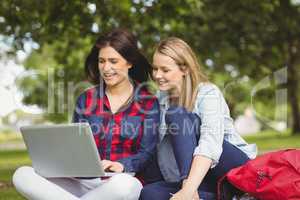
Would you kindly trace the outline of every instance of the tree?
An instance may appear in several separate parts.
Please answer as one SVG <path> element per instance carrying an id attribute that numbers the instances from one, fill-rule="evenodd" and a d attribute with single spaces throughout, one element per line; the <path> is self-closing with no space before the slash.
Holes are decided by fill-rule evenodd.
<path id="1" fill-rule="evenodd" d="M 42 1 L 34 0 L 28 1 L 6 0 L 0 6 L 1 16 L 3 21 L 0 25 L 1 33 L 9 37 L 13 38 L 13 47 L 10 53 L 14 54 L 17 50 L 24 50 L 27 42 L 32 41 L 39 45 L 39 49 L 32 52 L 30 56 L 25 63 L 26 70 L 34 70 L 33 76 L 28 76 L 23 80 L 19 84 L 25 96 L 24 102 L 28 104 L 36 104 L 47 110 L 46 115 L 50 120 L 57 121 L 63 121 L 73 114 L 69 111 L 73 109 L 71 100 L 76 94 L 80 93 L 87 84 L 83 84 L 79 91 L 70 92 L 69 87 L 70 80 L 75 84 L 85 79 L 83 72 L 83 68 L 84 60 L 98 35 L 111 29 L 116 27 L 120 27 L 130 28 L 139 38 L 146 55 L 150 55 L 153 50 L 153 46 L 159 39 L 159 37 L 181 26 L 176 23 L 181 17 L 172 18 L 173 14 L 180 10 L 185 13 L 190 6 L 186 1 L 179 10 L 171 1 L 165 3 L 152 5 L 151 1 L 112 1 L 108 3 L 104 1 L 92 1 L 86 2 L 79 0 L 75 0 L 68 4 L 64 1 Z M 56 82 L 52 85 L 49 77 Z M 166 8 L 168 12 L 163 12 Z M 159 13 L 155 12 L 160 9 Z M 185 29 L 177 29 L 181 31 Z"/>
<path id="2" fill-rule="evenodd" d="M 209 42 L 208 46 L 219 52 L 224 56 L 221 64 L 229 63 L 235 66 L 240 72 L 254 78 L 256 81 L 269 75 L 273 72 L 280 70 L 285 67 L 287 68 L 287 79 L 285 85 L 288 91 L 288 102 L 291 108 L 293 123 L 292 127 L 294 133 L 300 133 L 300 119 L 298 94 L 299 88 L 299 81 L 300 76 L 299 71 L 300 59 L 300 7 L 287 0 L 274 0 L 264 1 L 254 0 L 238 1 L 204 0 L 202 9 L 206 24 L 208 27 L 207 35 L 203 37 Z M 282 84 L 278 84 L 278 88 L 282 87 Z M 215 60 L 221 60 L 215 57 Z"/>
<path id="3" fill-rule="evenodd" d="M 53 75 L 54 80 L 64 82 L 55 86 L 54 92 L 59 88 L 66 87 L 61 94 L 55 94 L 56 100 L 61 96 L 67 97 L 58 106 L 65 105 L 69 94 L 67 85 L 70 81 L 77 82 L 84 80 L 83 71 L 83 61 L 93 43 L 98 35 L 115 27 L 127 27 L 137 35 L 144 53 L 151 59 L 154 45 L 162 38 L 169 36 L 177 36 L 183 38 L 194 48 L 201 59 L 206 65 L 208 74 L 218 83 L 223 84 L 229 104 L 234 111 L 241 109 L 241 102 L 251 102 L 250 94 L 251 86 L 265 77 L 287 66 L 288 79 L 286 83 L 293 122 L 293 132 L 300 132 L 299 105 L 297 92 L 299 85 L 299 73 L 296 69 L 299 65 L 300 11 L 299 6 L 293 4 L 288 0 L 269 0 L 265 1 L 255 0 L 234 1 L 230 0 L 172 0 L 158 1 L 144 0 L 106 1 L 102 0 L 98 1 L 93 0 L 87 1 L 73 0 L 68 3 L 64 1 L 36 0 L 21 1 L 15 0 L 3 0 L 0 6 L 0 33 L 14 39 L 12 53 L 24 48 L 27 41 L 35 41 L 41 47 L 32 53 L 26 64 L 27 69 L 39 71 L 38 78 L 32 77 L 23 84 L 23 90 L 27 95 L 24 101 L 30 104 L 37 104 L 43 107 L 49 105 L 45 89 L 49 88 L 49 73 Z M 267 112 L 271 112 L 275 102 L 270 102 L 271 92 L 283 86 L 273 84 L 269 91 L 256 96 Z M 67 109 L 63 108 L 61 114 L 53 113 L 48 117 L 53 120 L 65 120 Z M 244 84 L 234 84 L 240 80 L 244 80 L 248 77 L 250 81 Z M 46 70 L 50 67 L 54 68 L 50 73 Z M 231 84 L 235 87 L 227 87 Z"/>

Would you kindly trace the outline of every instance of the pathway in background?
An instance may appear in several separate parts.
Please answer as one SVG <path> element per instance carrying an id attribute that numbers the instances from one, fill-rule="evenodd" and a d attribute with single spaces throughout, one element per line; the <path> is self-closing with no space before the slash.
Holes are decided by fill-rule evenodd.
<path id="1" fill-rule="evenodd" d="M 0 151 L 5 150 L 25 150 L 26 148 L 26 147 L 23 141 L 19 141 L 17 142 L 8 142 L 0 144 Z"/>

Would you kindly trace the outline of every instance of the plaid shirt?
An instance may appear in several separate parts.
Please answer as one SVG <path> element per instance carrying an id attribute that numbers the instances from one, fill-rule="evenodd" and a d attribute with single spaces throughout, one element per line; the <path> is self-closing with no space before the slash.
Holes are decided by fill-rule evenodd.
<path id="1" fill-rule="evenodd" d="M 145 168 L 155 150 L 158 135 L 159 115 L 159 105 L 157 99 L 149 93 L 147 89 L 139 87 L 141 85 L 135 85 L 135 89 L 133 97 L 128 104 L 123 107 L 116 113 L 111 113 L 109 102 L 103 88 L 98 85 L 85 91 L 78 97 L 73 118 L 73 122 L 87 122 L 90 124 L 93 134 L 101 159 L 117 161 L 123 164 L 125 172 L 139 172 Z"/>

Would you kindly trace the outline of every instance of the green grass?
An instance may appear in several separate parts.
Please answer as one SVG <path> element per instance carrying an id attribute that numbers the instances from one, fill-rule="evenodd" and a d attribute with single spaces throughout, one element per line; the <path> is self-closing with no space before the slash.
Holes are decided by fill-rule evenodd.
<path id="1" fill-rule="evenodd" d="M 19 195 L 14 188 L 10 187 L 12 188 L 5 189 L 1 189 L 0 192 L 0 200 L 26 200 L 26 199 Z"/>
<path id="2" fill-rule="evenodd" d="M 13 151 L 9 150 L 5 151 L 0 151 L 0 183 L 5 183 L 6 187 L 0 186 L 0 200 L 24 200 L 24 198 L 20 196 L 12 186 L 11 183 L 11 178 L 15 169 L 21 166 L 26 165 L 30 165 L 30 160 L 26 151 L 18 150 Z M 249 136 L 244 137 L 248 143 L 256 143 L 258 147 L 260 153 L 275 150 L 287 148 L 300 148 L 300 135 L 292 136 L 288 132 L 284 133 L 280 133 L 272 131 L 264 131 L 257 134 Z M 16 140 L 12 137 L 8 139 L 11 141 L 15 141 Z"/>
<path id="3" fill-rule="evenodd" d="M 264 131 L 257 134 L 244 137 L 247 142 L 250 143 L 256 143 L 258 147 L 258 149 L 260 153 L 282 149 L 291 148 L 300 148 L 300 134 L 295 135 L 291 135 L 289 131 L 282 133 L 277 132 L 268 130 L 270 131 Z"/>
<path id="4" fill-rule="evenodd" d="M 21 197 L 12 186 L 11 183 L 11 179 L 14 172 L 19 166 L 26 165 L 30 165 L 30 160 L 26 151 L 0 151 L 0 183 L 4 184 L 4 186 L 0 187 L 0 200 L 23 200 L 26 198 Z"/>

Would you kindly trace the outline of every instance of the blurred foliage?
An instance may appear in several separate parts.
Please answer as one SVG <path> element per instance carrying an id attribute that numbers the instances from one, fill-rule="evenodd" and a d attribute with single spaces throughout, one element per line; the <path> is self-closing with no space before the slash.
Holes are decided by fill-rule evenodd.
<path id="1" fill-rule="evenodd" d="M 300 132 L 299 103 L 298 99 L 300 54 L 300 6 L 288 0 L 245 0 L 241 1 L 223 0 L 166 0 L 162 1 L 154 0 L 127 0 L 121 1 L 99 0 L 82 1 L 78 0 L 69 1 L 33 0 L 2 0 L 0 7 L 0 26 L 1 34 L 11 38 L 13 47 L 9 53 L 13 54 L 18 50 L 22 49 L 26 52 L 26 45 L 31 44 L 33 51 L 25 63 L 26 69 L 33 71 L 37 75 L 29 75 L 19 84 L 24 92 L 26 104 L 37 104 L 47 110 L 47 117 L 54 121 L 64 121 L 70 116 L 74 99 L 83 89 L 89 86 L 84 80 L 83 66 L 85 57 L 98 35 L 117 27 L 124 27 L 136 34 L 141 45 L 141 49 L 150 60 L 155 45 L 159 40 L 168 36 L 177 36 L 182 38 L 191 45 L 201 60 L 210 79 L 218 85 L 223 91 L 234 116 L 241 113 L 248 106 L 252 103 L 255 110 L 269 120 L 274 120 L 276 104 L 276 90 L 283 88 L 288 88 L 288 100 L 290 121 L 294 132 Z M 55 82 L 54 86 L 50 85 L 49 76 Z M 258 92 L 253 94 L 253 89 L 259 86 Z M 284 78 L 276 79 L 279 73 Z M 285 81 L 285 74 L 289 75 Z M 70 90 L 69 84 L 73 85 Z M 263 83 L 264 78 L 268 79 Z"/>

